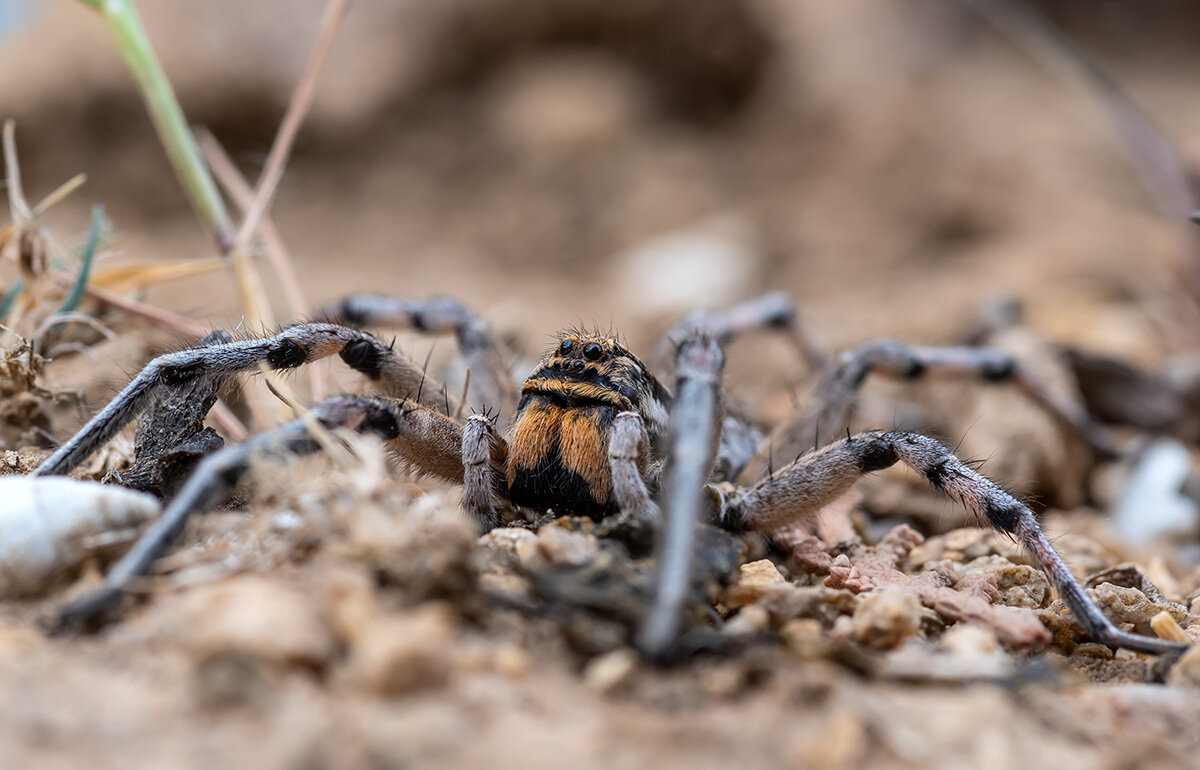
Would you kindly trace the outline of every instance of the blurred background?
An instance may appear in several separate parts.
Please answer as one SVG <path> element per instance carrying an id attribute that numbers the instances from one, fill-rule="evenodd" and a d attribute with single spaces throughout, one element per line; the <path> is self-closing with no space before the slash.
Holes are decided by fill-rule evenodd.
<path id="1" fill-rule="evenodd" d="M 821 0 L 444 0 L 358 0 L 341 31 L 272 211 L 315 305 L 361 289 L 412 296 L 451 292 L 470 303 L 526 353 L 538 351 L 551 331 L 579 321 L 615 325 L 636 345 L 685 309 L 725 304 L 773 287 L 790 291 L 820 338 L 833 348 L 880 334 L 931 343 L 954 341 L 991 297 L 1014 295 L 1045 334 L 1145 362 L 1161 352 L 1164 322 L 1140 309 L 1181 272 L 1180 225 L 1161 217 L 1089 94 L 1037 62 L 961 4 L 950 0 L 828 2 Z M 92 203 L 102 203 L 117 232 L 117 252 L 132 259 L 207 257 L 216 252 L 180 192 L 128 73 L 102 20 L 80 1 L 0 0 L 0 115 L 15 119 L 27 193 L 34 200 L 75 173 L 87 173 L 86 187 L 51 212 L 42 224 L 61 236 L 82 239 Z M 318 0 L 143 2 L 140 11 L 190 122 L 209 127 L 251 181 L 256 178 L 317 32 L 323 3 Z M 1039 7 L 1122 84 L 1185 152 L 1194 148 L 1200 108 L 1193 77 L 1200 12 L 1186 1 L 1088 2 L 1041 2 Z M 237 325 L 237 301 L 227 275 L 215 274 L 152 290 L 149 299 L 212 325 Z"/>

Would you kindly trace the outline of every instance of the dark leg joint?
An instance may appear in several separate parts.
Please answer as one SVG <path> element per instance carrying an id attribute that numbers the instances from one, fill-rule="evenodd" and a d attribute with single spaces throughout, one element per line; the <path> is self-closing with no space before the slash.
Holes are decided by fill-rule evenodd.
<path id="1" fill-rule="evenodd" d="M 894 445 L 885 438 L 874 436 L 847 439 L 847 446 L 855 455 L 862 473 L 869 473 L 887 468 L 895 464 L 899 459 Z"/>
<path id="2" fill-rule="evenodd" d="M 300 367 L 307 359 L 307 352 L 303 346 L 291 339 L 284 339 L 279 344 L 268 351 L 266 358 L 268 365 L 273 369 L 284 369 Z"/>
<path id="3" fill-rule="evenodd" d="M 381 369 L 382 355 L 377 344 L 373 340 L 365 339 L 347 345 L 340 353 L 341 358 L 351 368 L 372 380 L 378 380 L 381 375 Z"/>

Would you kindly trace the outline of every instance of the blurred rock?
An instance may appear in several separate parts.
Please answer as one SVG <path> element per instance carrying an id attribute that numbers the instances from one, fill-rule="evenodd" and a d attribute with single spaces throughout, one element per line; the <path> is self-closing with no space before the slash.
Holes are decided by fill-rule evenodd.
<path id="1" fill-rule="evenodd" d="M 916 595 L 898 588 L 886 587 L 864 596 L 852 616 L 851 635 L 856 642 L 877 649 L 893 649 L 916 634 L 920 625 L 922 606 Z"/>
<path id="2" fill-rule="evenodd" d="M 352 685 L 387 695 L 401 695 L 442 685 L 449 679 L 455 667 L 455 648 L 456 623 L 446 607 L 436 604 L 428 604 L 401 615 L 385 616 L 368 625 L 354 642 L 342 673 L 344 680 Z"/>
<path id="3" fill-rule="evenodd" d="M 726 215 L 699 222 L 687 228 L 655 237 L 615 256 L 622 292 L 635 307 L 648 313 L 676 314 L 695 309 L 713 308 L 732 303 L 750 292 L 758 272 L 761 256 L 756 234 L 749 222 L 737 215 Z"/>
<path id="4" fill-rule="evenodd" d="M 728 609 L 735 609 L 759 600 L 773 587 L 787 585 L 787 582 L 779 572 L 776 566 L 769 560 L 763 559 L 741 565 L 733 583 L 725 589 L 720 600 Z"/>
<path id="5" fill-rule="evenodd" d="M 1113 526 L 1119 536 L 1131 546 L 1142 545 L 1164 535 L 1194 535 L 1200 522 L 1196 502 L 1181 493 L 1192 464 L 1188 449 L 1177 441 L 1164 439 L 1156 442 L 1142 454 L 1120 493 L 1113 503 L 1111 513 Z"/>
<path id="6" fill-rule="evenodd" d="M 205 658 L 218 654 L 241 654 L 273 663 L 319 667 L 327 663 L 336 650 L 335 639 L 313 598 L 271 579 L 246 575 L 184 591 L 174 602 L 160 604 L 155 616 L 162 633 L 196 656 Z"/>

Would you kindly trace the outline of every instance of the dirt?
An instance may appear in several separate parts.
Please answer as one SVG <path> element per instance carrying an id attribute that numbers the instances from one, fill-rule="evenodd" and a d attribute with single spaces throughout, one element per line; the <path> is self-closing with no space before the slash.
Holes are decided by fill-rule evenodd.
<path id="1" fill-rule="evenodd" d="M 559 4 L 548 0 L 362 1 L 352 7 L 271 214 L 296 263 L 312 309 L 352 291 L 459 296 L 494 326 L 526 371 L 556 329 L 581 323 L 615 327 L 641 352 L 680 314 L 780 288 L 794 297 L 815 338 L 830 351 L 882 336 L 927 344 L 963 344 L 1002 295 L 1021 302 L 1025 319 L 1003 343 L 1080 398 L 1053 346 L 1069 345 L 1153 371 L 1195 352 L 1182 226 L 1158 211 L 1091 101 L 955 4 L 789 0 Z M 51 635 L 44 624 L 53 610 L 97 584 L 104 561 L 85 563 L 78 580 L 39 599 L 0 603 L 0 754 L 11 767 L 564 767 L 688 766 L 917 767 L 1191 766 L 1200 747 L 1200 661 L 1190 652 L 1169 671 L 1150 657 L 1091 645 L 1020 550 L 898 470 L 861 485 L 862 502 L 777 541 L 741 543 L 744 563 L 717 587 L 702 652 L 664 668 L 634 654 L 622 620 L 548 601 L 540 575 L 582 591 L 579 575 L 640 573 L 579 522 L 476 536 L 459 511 L 457 491 L 392 467 L 378 444 L 352 439 L 353 467 L 320 456 L 255 470 L 234 507 L 202 517 L 99 632 Z M 100 263 L 211 258 L 214 246 L 190 213 L 103 24 L 81 4 L 27 4 L 28 19 L 0 38 L 0 117 L 16 119 L 25 190 L 33 201 L 79 171 L 89 182 L 38 222 L 63 251 L 80 245 L 94 201 L 113 223 Z M 1149 634 L 1163 611 L 1193 643 L 1199 636 L 1200 551 L 1194 526 L 1139 544 L 1120 537 L 1105 511 L 1131 475 L 1122 463 L 1099 463 L 1021 395 L 978 384 L 895 385 L 871 380 L 854 427 L 926 426 L 1032 502 L 1080 580 L 1102 572 L 1091 594 L 1120 621 Z M 321 17 L 319 1 L 141 5 L 145 22 L 192 122 L 209 126 L 249 177 L 257 175 Z M 0 356 L 0 473 L 25 472 L 109 398 L 153 352 L 182 344 L 181 334 L 87 304 L 114 336 L 65 335 L 47 364 L 6 337 Z M 1188 153 L 1194 151 L 1194 10 L 1164 1 L 1123 17 L 1115 6 L 1092 15 L 1046 5 Z M 731 400 L 767 425 L 807 394 L 812 374 L 785 340 L 767 334 L 734 345 L 726 371 Z M 221 271 L 148 288 L 139 299 L 244 335 L 232 276 Z M 133 429 L 81 471 L 93 479 L 130 467 Z M 452 342 L 437 342 L 431 371 L 462 387 Z M 398 347 L 424 361 L 431 341 L 405 333 Z M 322 364 L 340 388 L 359 387 L 346 373 Z M 0 286 L 10 287 L 18 268 L 2 260 Z M 305 401 L 310 381 L 299 375 L 287 383 Z"/>

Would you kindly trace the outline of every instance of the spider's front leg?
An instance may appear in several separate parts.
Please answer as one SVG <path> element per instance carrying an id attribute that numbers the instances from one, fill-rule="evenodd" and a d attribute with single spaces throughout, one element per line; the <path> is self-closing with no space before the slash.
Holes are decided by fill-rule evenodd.
<path id="1" fill-rule="evenodd" d="M 421 388 L 425 374 L 409 360 L 364 332 L 330 323 L 304 323 L 289 327 L 270 337 L 205 345 L 157 356 L 110 402 L 30 474 L 40 476 L 66 474 L 102 446 L 148 407 L 165 388 L 178 389 L 202 379 L 243 372 L 253 372 L 263 365 L 275 370 L 295 368 L 338 353 L 348 365 L 366 376 L 384 391 L 401 390 L 428 406 L 449 408 L 452 402 L 445 393 L 433 387 Z"/>
<path id="2" fill-rule="evenodd" d="M 942 443 L 923 435 L 905 432 L 873 432 L 847 438 L 800 459 L 751 488 L 728 493 L 722 501 L 721 519 L 767 533 L 804 519 L 845 493 L 861 476 L 903 462 L 925 477 L 934 488 L 961 502 L 996 529 L 1012 536 L 1026 548 L 1092 639 L 1103 644 L 1153 654 L 1181 652 L 1187 645 L 1136 635 L 1116 628 L 1091 600 L 1046 537 L 1031 510 L 1012 495 L 956 458 Z"/>
<path id="3" fill-rule="evenodd" d="M 660 493 L 664 513 L 656 547 L 657 559 L 654 603 L 638 634 L 637 644 L 644 653 L 656 659 L 667 655 L 676 641 L 683 608 L 687 597 L 696 538 L 696 526 L 701 512 L 709 508 L 707 485 L 716 457 L 720 431 L 720 382 L 725 357 L 718 343 L 701 330 L 684 340 L 678 348 L 676 395 L 671 411 L 671 426 Z"/>
<path id="4" fill-rule="evenodd" d="M 652 465 L 650 458 L 650 442 L 641 415 L 631 410 L 616 415 L 609 435 L 608 454 L 614 499 L 619 509 L 618 516 L 625 517 L 641 522 L 652 523 L 659 521 L 660 512 L 645 482 L 645 476 L 655 478 L 661 466 Z"/>
<path id="5" fill-rule="evenodd" d="M 354 294 L 346 297 L 322 310 L 317 314 L 320 319 L 359 327 L 370 326 L 385 326 L 433 334 L 453 333 L 469 368 L 468 405 L 477 411 L 497 410 L 502 425 L 516 406 L 518 394 L 509 368 L 511 356 L 482 319 L 455 298 L 442 296 L 419 300 L 368 294 Z M 406 393 L 391 393 L 396 396 L 409 395 L 414 391 Z"/>

